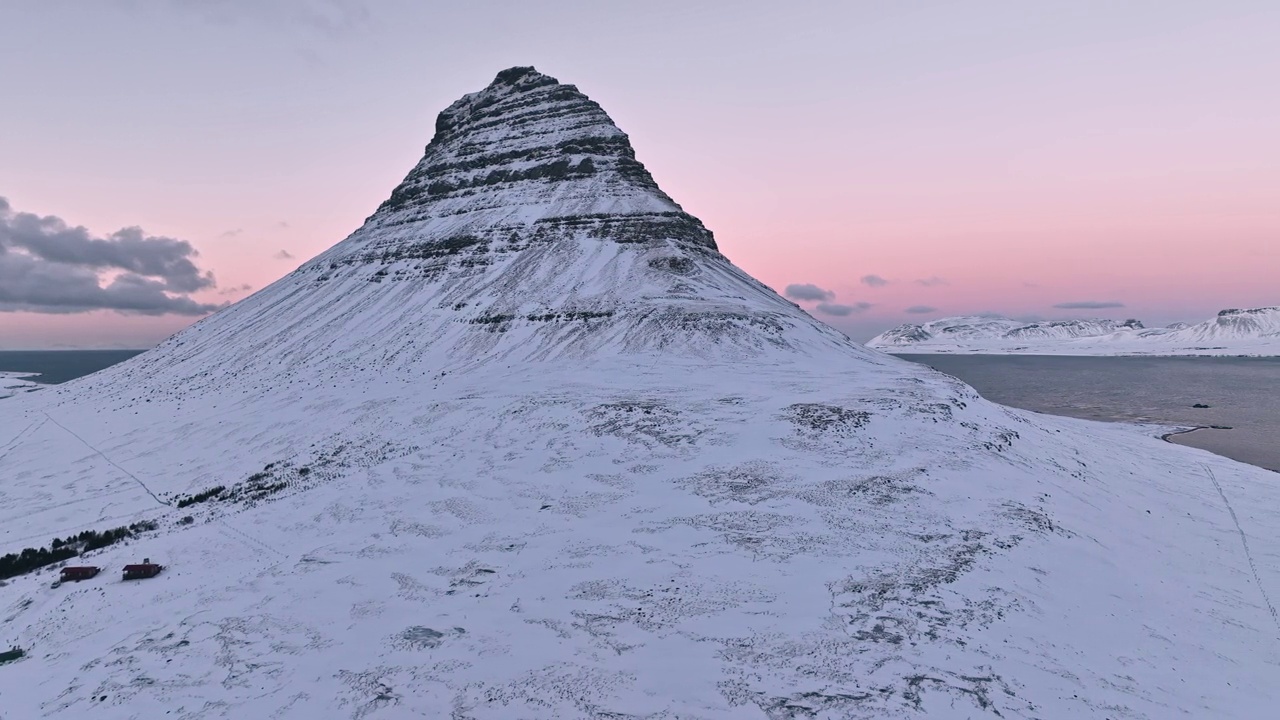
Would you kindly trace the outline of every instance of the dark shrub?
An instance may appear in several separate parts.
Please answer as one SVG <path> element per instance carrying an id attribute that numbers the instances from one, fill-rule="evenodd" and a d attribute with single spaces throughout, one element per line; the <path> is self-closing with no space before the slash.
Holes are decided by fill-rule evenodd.
<path id="1" fill-rule="evenodd" d="M 185 496 L 179 499 L 176 505 L 179 508 L 184 508 L 194 504 L 206 501 L 219 495 L 225 491 L 225 486 L 217 486 L 191 496 Z"/>

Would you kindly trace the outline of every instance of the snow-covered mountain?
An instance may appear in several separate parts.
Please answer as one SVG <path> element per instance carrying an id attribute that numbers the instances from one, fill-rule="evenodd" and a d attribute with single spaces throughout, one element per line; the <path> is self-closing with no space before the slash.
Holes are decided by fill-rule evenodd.
<path id="1" fill-rule="evenodd" d="M 1150 437 L 1155 429 L 1090 423 L 1011 410 L 987 402 L 954 378 L 869 350 L 816 321 L 726 261 L 707 230 L 659 190 L 608 116 L 574 87 L 522 67 L 444 110 L 423 160 L 356 233 L 287 277 L 131 360 L 84 379 L 0 401 L 0 541 L 9 551 L 143 521 L 132 537 L 74 560 L 106 568 L 96 579 L 53 587 L 56 565 L 9 579 L 0 590 L 0 646 L 17 645 L 26 655 L 0 665 L 0 718 L 864 718 L 1265 717 L 1280 699 L 1280 490 L 1271 473 Z M 119 567 L 146 557 L 166 567 L 155 579 L 121 582 Z"/>
<path id="2" fill-rule="evenodd" d="M 1260 340 L 1268 340 L 1280 347 L 1280 306 L 1251 309 L 1228 309 L 1220 311 L 1216 317 L 1201 323 L 1175 329 L 1167 335 L 1176 338 L 1178 342 L 1201 343 L 1221 342 L 1226 343 Z"/>
<path id="3" fill-rule="evenodd" d="M 1280 307 L 1222 310 L 1215 318 L 1193 325 L 1178 323 L 1162 328 L 1147 328 L 1138 320 L 1117 321 L 1100 319 L 1029 322 L 983 316 L 946 318 L 919 324 L 904 324 L 878 335 L 866 344 L 871 347 L 898 352 L 940 352 L 1087 355 L 1280 355 Z"/>

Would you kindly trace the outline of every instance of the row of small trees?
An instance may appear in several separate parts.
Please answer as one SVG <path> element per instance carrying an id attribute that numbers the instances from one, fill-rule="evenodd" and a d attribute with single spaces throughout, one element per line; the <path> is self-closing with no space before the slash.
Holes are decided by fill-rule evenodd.
<path id="1" fill-rule="evenodd" d="M 184 496 L 178 499 L 176 505 L 179 508 L 184 508 L 194 504 L 206 501 L 219 495 L 226 490 L 225 486 L 217 486 L 202 492 L 188 496 Z"/>
<path id="2" fill-rule="evenodd" d="M 6 579 L 27 573 L 39 568 L 77 556 L 79 552 L 75 547 L 65 545 L 54 549 L 44 547 L 40 548 L 25 548 L 19 553 L 13 553 L 0 557 L 0 579 Z"/>
<path id="3" fill-rule="evenodd" d="M 88 530 L 66 538 L 54 538 L 48 547 L 34 548 L 26 548 L 18 553 L 11 553 L 0 557 L 0 580 L 21 575 L 45 566 L 75 557 L 83 553 L 105 547 L 137 534 L 156 529 L 157 523 L 153 521 L 142 521 L 133 524 L 103 531 Z"/>

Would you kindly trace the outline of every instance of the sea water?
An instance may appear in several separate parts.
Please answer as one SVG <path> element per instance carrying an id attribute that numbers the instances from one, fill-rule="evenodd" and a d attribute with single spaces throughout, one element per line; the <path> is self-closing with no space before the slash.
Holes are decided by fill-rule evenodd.
<path id="1" fill-rule="evenodd" d="M 1028 410 L 1103 421 L 1132 421 L 1191 427 L 1222 426 L 1232 429 L 1205 429 L 1170 437 L 1173 442 L 1193 446 L 1280 472 L 1280 358 L 1214 357 L 1078 357 L 1050 356 L 912 354 L 899 357 L 927 365 L 963 380 L 991 401 Z"/>
<path id="2" fill-rule="evenodd" d="M 60 350 L 56 351 L 0 351 L 0 373 L 37 373 L 27 379 L 40 383 L 57 384 L 98 371 L 139 354 L 143 350 Z"/>

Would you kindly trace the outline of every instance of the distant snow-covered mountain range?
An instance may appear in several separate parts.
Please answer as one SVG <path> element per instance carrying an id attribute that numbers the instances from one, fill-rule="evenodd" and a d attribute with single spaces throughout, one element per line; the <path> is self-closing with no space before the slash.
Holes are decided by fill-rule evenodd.
<path id="1" fill-rule="evenodd" d="M 1177 323 L 1166 327 L 1147 328 L 1138 320 L 1083 319 L 1028 322 L 1001 317 L 975 316 L 950 317 L 919 324 L 903 324 L 879 335 L 868 342 L 868 346 L 889 351 L 953 353 L 1085 355 L 1280 355 L 1280 306 L 1223 310 L 1214 318 L 1192 325 Z"/>

